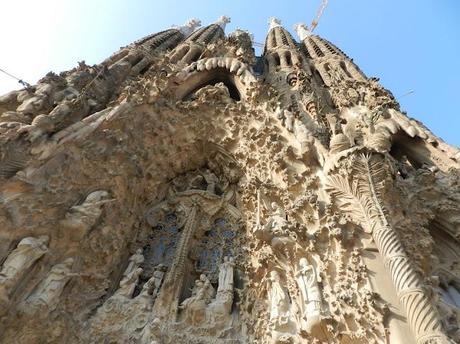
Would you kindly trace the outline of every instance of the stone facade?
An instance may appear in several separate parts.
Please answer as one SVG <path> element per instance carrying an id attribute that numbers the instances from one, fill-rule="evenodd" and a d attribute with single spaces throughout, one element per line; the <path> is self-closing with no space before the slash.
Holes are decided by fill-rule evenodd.
<path id="1" fill-rule="evenodd" d="M 401 112 L 395 98 L 373 78 L 368 78 L 342 51 L 301 24 L 296 26 L 299 42 L 273 17 L 262 57 L 255 57 L 250 34 L 241 30 L 225 35 L 226 16 L 200 29 L 197 19 L 136 41 L 94 67 L 81 62 L 77 68 L 57 75 L 51 72 L 32 87 L 0 97 L 0 343 L 260 343 L 456 343 L 460 342 L 460 226 L 459 151 L 432 134 L 424 125 Z"/>

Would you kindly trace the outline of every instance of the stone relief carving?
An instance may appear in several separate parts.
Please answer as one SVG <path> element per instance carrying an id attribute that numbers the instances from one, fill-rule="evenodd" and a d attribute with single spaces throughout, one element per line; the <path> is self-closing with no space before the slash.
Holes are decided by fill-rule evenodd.
<path id="1" fill-rule="evenodd" d="M 92 192 L 88 195 L 82 204 L 73 206 L 69 210 L 65 215 L 65 219 L 61 221 L 61 225 L 65 228 L 66 231 L 70 230 L 75 241 L 80 240 L 94 225 L 102 214 L 103 205 L 114 200 L 108 200 L 109 195 L 107 191 L 100 190 Z"/>
<path id="2" fill-rule="evenodd" d="M 196 21 L 146 37 L 124 48 L 97 66 L 82 64 L 60 75 L 50 74 L 33 87 L 0 97 L 0 296 L 0 341 L 25 343 L 89 343 L 366 343 L 445 343 L 458 341 L 458 291 L 460 222 L 458 164 L 460 152 L 443 142 L 417 121 L 400 112 L 394 97 L 373 78 L 366 78 L 346 55 L 302 26 L 296 27 L 303 41 L 297 44 L 277 19 L 273 21 L 263 58 L 256 58 L 249 33 L 239 30 L 226 38 L 222 30 L 228 20 L 224 18 L 195 32 Z"/>
<path id="3" fill-rule="evenodd" d="M 299 262 L 298 269 L 296 273 L 297 283 L 301 293 L 303 303 L 302 306 L 302 318 L 305 322 L 305 328 L 307 332 L 310 332 L 313 327 L 319 323 L 321 314 L 321 293 L 317 281 L 316 271 L 313 266 L 309 264 L 306 258 L 301 258 Z"/>
<path id="4" fill-rule="evenodd" d="M 0 274 L 0 286 L 1 296 L 3 300 L 8 300 L 10 294 L 14 291 L 14 287 L 34 263 L 48 251 L 49 236 L 41 236 L 37 238 L 31 237 L 27 237 L 21 240 L 16 247 L 8 256 L 4 262 Z"/>
<path id="5" fill-rule="evenodd" d="M 276 270 L 271 271 L 268 280 L 269 286 L 269 301 L 271 306 L 270 311 L 270 324 L 273 329 L 278 330 L 282 329 L 289 321 L 290 316 L 289 311 L 290 300 L 288 295 L 284 288 L 282 287 L 279 274 Z"/>
<path id="6" fill-rule="evenodd" d="M 26 300 L 24 310 L 27 312 L 39 312 L 44 308 L 48 310 L 54 310 L 59 302 L 60 297 L 64 288 L 70 279 L 74 276 L 78 276 L 78 274 L 72 272 L 72 266 L 74 262 L 74 258 L 68 258 L 62 263 L 54 265 L 46 277 L 37 287 L 32 294 Z"/>

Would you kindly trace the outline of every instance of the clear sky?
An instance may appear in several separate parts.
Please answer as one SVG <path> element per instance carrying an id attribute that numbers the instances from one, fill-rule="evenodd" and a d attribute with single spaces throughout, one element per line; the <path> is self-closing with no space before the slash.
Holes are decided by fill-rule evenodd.
<path id="1" fill-rule="evenodd" d="M 84 60 L 89 64 L 99 63 L 119 48 L 141 37 L 167 28 L 173 24 L 180 24 L 190 17 L 200 18 L 205 25 L 224 13 L 232 18 L 232 23 L 227 26 L 227 33 L 238 27 L 254 33 L 256 42 L 263 43 L 267 30 L 267 19 L 272 16 L 279 17 L 286 28 L 293 32 L 292 26 L 299 22 L 311 23 L 321 0 L 195 0 L 191 1 L 173 0 L 3 0 L 0 14 L 0 67 L 32 84 L 49 71 L 59 72 L 76 66 L 77 61 Z M 445 141 L 460 146 L 460 114 L 456 102 L 459 98 L 460 63 L 460 0 L 329 0 L 329 4 L 315 32 L 334 43 L 351 57 L 367 75 L 379 77 L 383 85 L 392 91 L 410 116 L 420 120 Z M 0 95 L 18 87 L 16 82 L 0 73 Z M 413 89 L 413 94 L 401 97 Z"/>

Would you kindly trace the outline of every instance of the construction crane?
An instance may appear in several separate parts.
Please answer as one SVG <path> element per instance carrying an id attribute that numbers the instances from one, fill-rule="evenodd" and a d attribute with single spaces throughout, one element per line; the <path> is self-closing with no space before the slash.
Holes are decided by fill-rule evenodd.
<path id="1" fill-rule="evenodd" d="M 318 9 L 315 17 L 312 21 L 310 25 L 310 31 L 313 31 L 317 26 L 319 22 L 319 21 L 323 14 L 327 6 L 329 1 L 327 0 L 322 0 L 320 5 Z M 264 44 L 253 41 L 253 44 L 255 47 L 264 48 Z"/>
<path id="2" fill-rule="evenodd" d="M 322 0 L 322 1 L 319 8 L 318 9 L 315 17 L 311 23 L 310 27 L 310 31 L 313 31 L 316 27 L 318 25 L 319 21 L 325 10 L 328 4 L 328 0 Z"/>

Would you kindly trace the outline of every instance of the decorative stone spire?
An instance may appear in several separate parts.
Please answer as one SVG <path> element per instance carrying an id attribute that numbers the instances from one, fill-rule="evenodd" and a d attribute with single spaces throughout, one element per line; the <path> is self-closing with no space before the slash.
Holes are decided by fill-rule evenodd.
<path id="1" fill-rule="evenodd" d="M 302 41 L 307 38 L 307 37 L 312 35 L 312 33 L 308 28 L 306 24 L 302 23 L 297 23 L 299 24 L 294 25 L 294 28 L 301 41 Z"/>
<path id="2" fill-rule="evenodd" d="M 271 17 L 269 20 L 269 30 L 270 30 L 276 27 L 281 27 L 281 20 L 275 17 Z"/>
<path id="3" fill-rule="evenodd" d="M 235 31 L 229 34 L 230 37 L 240 37 L 247 34 L 251 41 L 252 43 L 254 40 L 254 35 L 251 33 L 249 31 L 238 28 Z"/>
<path id="4" fill-rule="evenodd" d="M 195 31 L 196 28 L 201 26 L 201 20 L 200 20 L 196 18 L 192 18 L 188 20 L 187 21 L 184 25 L 180 26 L 174 26 L 172 27 L 180 31 L 184 36 L 184 37 L 188 37 L 191 33 Z"/>
<path id="5" fill-rule="evenodd" d="M 219 25 L 222 29 L 223 30 L 225 31 L 226 24 L 231 22 L 231 18 L 227 16 L 223 15 L 224 16 L 219 17 L 217 21 L 213 24 L 215 24 Z"/>

